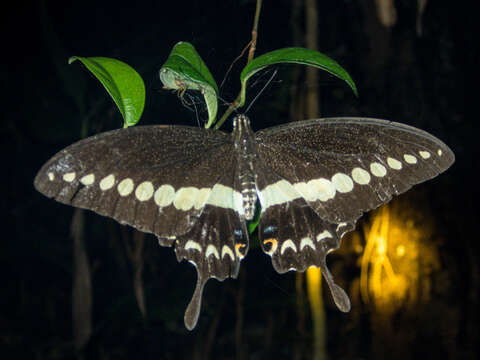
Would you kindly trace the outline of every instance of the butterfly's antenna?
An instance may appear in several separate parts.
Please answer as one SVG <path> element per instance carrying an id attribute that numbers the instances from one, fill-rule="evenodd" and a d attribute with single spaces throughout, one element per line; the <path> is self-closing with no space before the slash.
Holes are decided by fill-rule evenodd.
<path id="1" fill-rule="evenodd" d="M 247 50 L 251 46 L 252 42 L 251 40 L 244 48 L 241 52 L 239 56 L 237 56 L 230 65 L 226 72 L 224 77 L 220 85 L 220 87 L 221 89 L 226 80 L 228 76 L 228 75 L 232 69 L 234 64 L 244 55 Z"/>
<path id="2" fill-rule="evenodd" d="M 222 102 L 222 104 L 227 106 L 228 107 L 233 104 L 231 103 L 233 102 L 228 102 L 218 95 L 217 94 L 217 98 Z M 235 108 L 233 108 L 233 112 L 234 110 L 237 115 L 239 114 L 239 111 Z"/>
<path id="3" fill-rule="evenodd" d="M 196 116 L 197 121 L 197 125 L 200 127 L 201 127 L 199 113 L 198 115 L 198 110 L 196 104 L 196 102 L 194 101 L 192 101 L 192 105 L 193 105 Z"/>
<path id="4" fill-rule="evenodd" d="M 245 114 L 246 114 L 257 99 L 269 85 L 272 81 L 273 79 L 276 75 L 278 71 L 279 70 L 275 70 L 270 78 L 259 92 L 251 102 L 244 113 Z"/>

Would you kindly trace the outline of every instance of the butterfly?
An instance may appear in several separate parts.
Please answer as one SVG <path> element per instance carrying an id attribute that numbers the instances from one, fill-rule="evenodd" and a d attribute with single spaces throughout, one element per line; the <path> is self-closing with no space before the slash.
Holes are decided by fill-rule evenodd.
<path id="1" fill-rule="evenodd" d="M 186 259 L 197 269 L 197 282 L 194 293 L 185 313 L 185 325 L 190 330 L 196 326 L 199 316 L 204 285 L 211 277 L 221 281 L 229 277 L 237 278 L 241 260 L 246 256 L 249 246 L 246 222 L 253 219 L 257 202 L 261 207 L 258 233 L 262 250 L 271 257 L 276 272 L 304 271 L 311 266 L 320 267 L 336 304 L 341 311 L 350 311 L 350 301 L 344 290 L 336 284 L 326 264 L 326 255 L 339 247 L 342 236 L 352 230 L 362 214 L 387 202 L 395 195 L 401 194 L 414 185 L 432 178 L 444 171 L 454 162 L 454 154 L 444 143 L 426 132 L 400 123 L 368 118 L 326 118 L 294 122 L 254 132 L 245 114 L 234 117 L 232 133 L 187 126 L 141 126 L 110 131 L 82 140 L 60 151 L 41 168 L 34 181 L 35 188 L 41 193 L 62 203 L 91 210 L 157 236 L 160 246 L 173 246 L 178 261 Z"/>

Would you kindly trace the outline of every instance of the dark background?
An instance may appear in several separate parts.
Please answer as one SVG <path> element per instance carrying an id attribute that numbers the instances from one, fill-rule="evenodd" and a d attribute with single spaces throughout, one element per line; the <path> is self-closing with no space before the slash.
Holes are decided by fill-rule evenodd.
<path id="1" fill-rule="evenodd" d="M 83 123 L 91 134 L 122 126 L 122 118 L 101 86 L 78 62 L 67 66 L 70 55 L 114 57 L 133 66 L 143 76 L 148 94 L 142 123 L 197 124 L 197 115 L 182 105 L 176 96 L 162 89 L 157 73 L 176 41 L 192 42 L 220 84 L 230 64 L 250 40 L 255 1 L 202 1 L 72 2 L 14 2 L 4 13 L 2 69 L 1 175 L 3 233 L 0 250 L 0 354 L 3 358 L 58 359 L 82 358 L 103 359 L 159 359 L 206 358 L 219 359 L 312 358 L 313 335 L 309 310 L 296 274 L 277 275 L 257 246 L 242 263 L 240 279 L 208 283 L 198 327 L 191 334 L 183 327 L 183 313 L 193 291 L 195 276 L 192 266 L 177 263 L 172 249 L 160 248 L 153 236 L 146 236 L 143 251 L 143 285 L 147 316 L 142 319 L 133 288 L 134 264 L 126 249 L 135 248 L 133 231 L 92 213 L 85 213 L 85 236 L 92 283 L 92 331 L 84 348 L 76 353 L 73 339 L 72 308 L 73 251 L 70 231 L 73 209 L 43 197 L 33 189 L 33 179 L 40 166 L 58 151 L 79 139 Z M 385 118 L 419 127 L 442 139 L 456 154 L 456 163 L 446 173 L 400 197 L 407 203 L 427 211 L 434 226 L 434 239 L 440 258 L 441 268 L 430 275 L 432 286 L 427 302 L 392 314 L 382 322 L 375 321 L 375 309 L 361 302 L 351 285 L 358 276 L 358 255 L 334 256 L 328 261 L 338 267 L 337 276 L 352 297 L 352 313 L 339 313 L 325 293 L 327 353 L 335 359 L 414 358 L 471 359 L 478 357 L 479 268 L 476 202 L 479 188 L 475 170 L 478 153 L 475 76 L 478 63 L 477 15 L 472 2 L 429 0 L 422 16 L 422 36 L 416 31 L 417 1 L 411 0 L 396 1 L 397 21 L 391 29 L 381 25 L 373 0 L 318 0 L 318 49 L 334 58 L 348 70 L 358 86 L 360 97 L 355 98 L 346 84 L 323 73 L 319 79 L 321 116 L 365 116 Z M 293 82 L 295 65 L 277 67 L 280 71 L 249 112 L 255 128 L 296 120 L 290 95 L 297 87 L 309 91 L 301 75 Z M 306 46 L 301 36 L 293 35 L 295 27 L 303 31 L 303 15 L 291 21 L 292 1 L 265 1 L 260 20 L 257 54 L 292 45 Z M 232 101 L 239 89 L 238 75 L 246 58 L 237 62 L 220 93 L 225 101 Z M 249 99 L 254 98 L 269 76 L 248 89 Z M 200 120 L 207 118 L 200 105 Z"/>

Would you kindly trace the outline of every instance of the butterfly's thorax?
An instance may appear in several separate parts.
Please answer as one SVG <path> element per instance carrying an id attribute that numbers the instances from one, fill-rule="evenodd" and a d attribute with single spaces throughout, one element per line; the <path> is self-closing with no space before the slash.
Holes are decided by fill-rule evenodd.
<path id="1" fill-rule="evenodd" d="M 256 180 L 253 167 L 254 158 L 256 153 L 255 145 L 256 145 L 254 136 L 250 126 L 250 121 L 245 115 L 239 115 L 234 119 L 233 126 L 234 126 L 232 135 L 234 140 L 234 144 L 237 156 L 236 163 L 237 184 L 242 196 L 243 206 L 246 220 L 250 220 L 254 218 L 255 207 L 257 199 L 257 195 L 255 182 Z"/>

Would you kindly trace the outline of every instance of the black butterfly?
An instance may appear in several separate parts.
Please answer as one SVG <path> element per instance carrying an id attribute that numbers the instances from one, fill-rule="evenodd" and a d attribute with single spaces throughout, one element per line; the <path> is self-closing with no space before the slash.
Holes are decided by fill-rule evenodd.
<path id="1" fill-rule="evenodd" d="M 189 330 L 195 327 L 199 316 L 203 288 L 208 278 L 224 279 L 238 276 L 240 262 L 248 252 L 248 234 L 245 221 L 252 219 L 257 198 L 261 205 L 259 235 L 263 251 L 271 256 L 274 269 L 281 274 L 291 270 L 302 271 L 313 265 L 320 267 L 332 293 L 335 302 L 341 311 L 350 311 L 350 302 L 345 292 L 335 284 L 326 264 L 326 255 L 339 247 L 341 237 L 354 228 L 356 220 L 365 212 L 388 202 L 392 196 L 405 192 L 413 185 L 434 177 L 448 168 L 454 161 L 454 154 L 444 143 L 424 131 L 408 126 L 383 120 L 360 118 L 330 118 L 296 122 L 252 133 L 247 116 L 241 115 L 234 118 L 234 128 L 232 134 L 195 127 L 173 126 L 142 126 L 111 131 L 77 142 L 58 153 L 43 166 L 35 180 L 36 189 L 47 196 L 66 204 L 88 209 L 157 236 L 161 246 L 173 246 L 179 261 L 186 259 L 196 267 L 198 274 L 196 289 L 185 314 L 185 325 Z"/>

